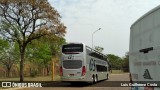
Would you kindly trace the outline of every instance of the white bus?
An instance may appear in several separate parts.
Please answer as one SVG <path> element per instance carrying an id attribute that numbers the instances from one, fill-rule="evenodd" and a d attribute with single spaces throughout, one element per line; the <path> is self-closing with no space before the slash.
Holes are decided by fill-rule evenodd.
<path id="1" fill-rule="evenodd" d="M 133 82 L 145 83 L 144 86 L 146 83 L 146 86 L 142 87 L 134 87 L 131 89 L 140 90 L 160 90 L 160 51 L 160 6 L 158 6 L 144 15 L 133 24 L 130 29 L 131 29 L 130 34 L 130 46 L 129 57 L 130 75 L 130 80 Z M 150 83 L 147 83 L 148 82 Z"/>
<path id="2" fill-rule="evenodd" d="M 72 82 L 70 83 L 79 81 L 82 82 L 91 82 L 95 83 L 100 80 L 103 80 L 108 79 L 109 75 L 109 65 L 107 59 L 107 57 L 103 54 L 89 47 L 82 43 L 69 43 L 67 44 L 62 46 L 62 50 L 61 61 L 60 66 L 61 64 L 60 70 L 61 80 L 63 81 Z"/>

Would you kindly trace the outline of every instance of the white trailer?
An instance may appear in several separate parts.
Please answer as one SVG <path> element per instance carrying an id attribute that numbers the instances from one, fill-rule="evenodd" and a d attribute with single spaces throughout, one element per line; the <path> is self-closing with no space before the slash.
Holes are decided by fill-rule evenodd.
<path id="1" fill-rule="evenodd" d="M 160 90 L 160 87 L 149 87 L 148 83 L 147 82 L 152 81 L 149 83 L 153 84 L 152 83 L 156 85 L 154 85 L 152 86 L 160 85 L 160 6 L 158 6 L 147 13 L 140 18 L 131 26 L 130 35 L 130 39 L 129 58 L 130 76 L 131 81 L 140 83 L 144 81 L 146 81 L 146 85 L 145 87 L 135 87 L 131 89 L 142 90 Z"/>

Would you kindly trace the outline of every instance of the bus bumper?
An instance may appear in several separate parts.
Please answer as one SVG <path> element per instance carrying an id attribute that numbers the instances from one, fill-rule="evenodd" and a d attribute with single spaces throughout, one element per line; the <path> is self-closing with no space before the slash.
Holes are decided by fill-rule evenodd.
<path id="1" fill-rule="evenodd" d="M 73 78 L 69 77 L 61 77 L 61 81 L 68 82 L 89 82 L 84 78 L 86 77 L 71 77 Z"/>

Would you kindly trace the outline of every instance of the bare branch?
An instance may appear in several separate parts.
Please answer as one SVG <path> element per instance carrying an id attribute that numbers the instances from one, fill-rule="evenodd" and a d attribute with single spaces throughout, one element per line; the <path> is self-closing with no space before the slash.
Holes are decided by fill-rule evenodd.
<path id="1" fill-rule="evenodd" d="M 51 6 L 47 0 L 6 0 L 1 0 L 0 3 L 0 30 L 1 28 L 0 33 L 1 35 L 9 40 L 12 40 L 18 42 L 20 54 L 20 81 L 23 81 L 23 68 L 25 52 L 26 47 L 28 44 L 30 42 L 35 39 L 37 39 L 44 36 L 52 34 L 55 35 L 59 36 L 65 33 L 65 29 L 62 24 L 61 26 L 60 20 L 60 16 L 58 12 L 52 7 Z M 3 27 L 4 24 L 9 25 L 4 28 Z M 43 22 L 40 22 L 41 21 Z"/>

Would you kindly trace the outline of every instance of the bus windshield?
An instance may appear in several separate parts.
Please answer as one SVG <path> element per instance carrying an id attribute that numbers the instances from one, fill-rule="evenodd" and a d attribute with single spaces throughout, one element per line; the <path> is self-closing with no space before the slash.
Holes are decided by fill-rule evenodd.
<path id="1" fill-rule="evenodd" d="M 83 44 L 66 44 L 68 45 L 63 45 L 62 49 L 62 53 L 71 52 L 83 52 Z"/>

